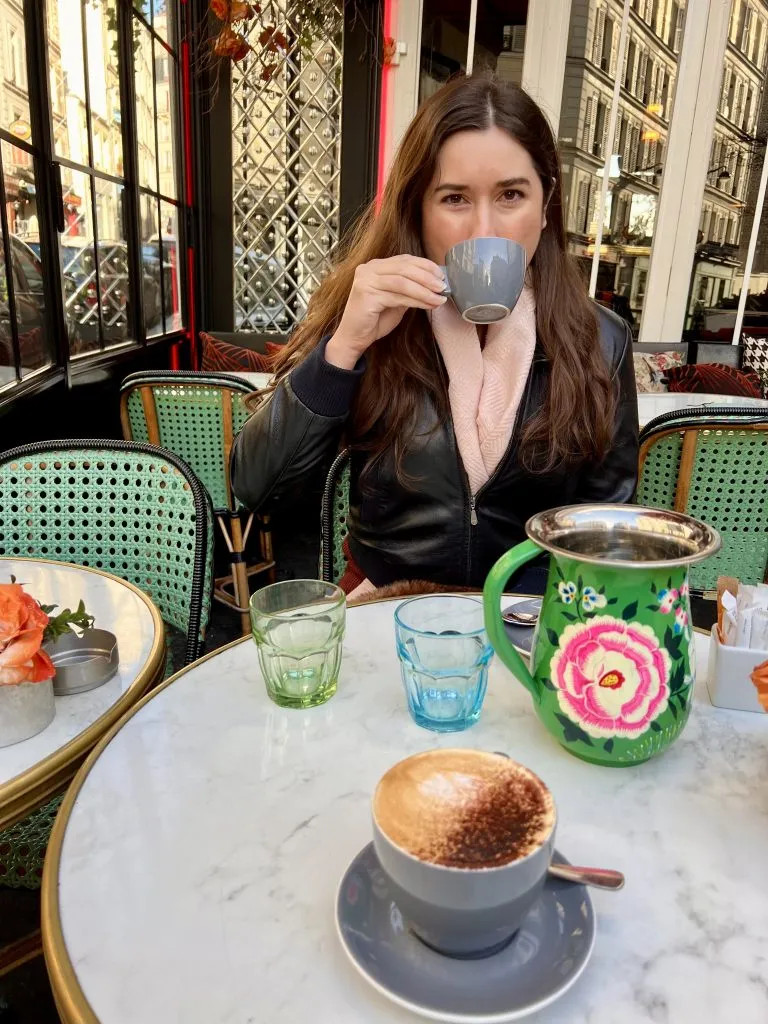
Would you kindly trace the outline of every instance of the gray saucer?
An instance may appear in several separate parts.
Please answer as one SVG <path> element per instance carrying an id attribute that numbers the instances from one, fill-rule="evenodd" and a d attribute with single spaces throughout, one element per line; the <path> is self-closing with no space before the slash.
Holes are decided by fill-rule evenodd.
<path id="1" fill-rule="evenodd" d="M 389 894 L 387 881 L 371 843 L 358 854 L 343 876 L 336 901 L 336 922 L 341 943 L 353 965 L 371 985 L 394 1002 L 427 1018 L 457 1024 L 502 1024 L 522 1018 L 549 1005 L 570 988 L 584 970 L 594 947 L 596 924 L 591 900 L 584 886 L 550 879 L 511 946 L 483 960 L 465 961 L 448 958 L 427 948 L 409 931 Z M 557 851 L 553 860 L 568 863 Z"/>

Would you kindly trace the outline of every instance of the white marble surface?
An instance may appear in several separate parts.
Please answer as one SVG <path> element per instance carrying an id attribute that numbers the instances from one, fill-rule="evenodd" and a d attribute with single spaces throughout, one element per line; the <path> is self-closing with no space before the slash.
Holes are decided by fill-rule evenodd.
<path id="1" fill-rule="evenodd" d="M 654 418 L 664 413 L 681 410 L 696 406 L 709 405 L 743 407 L 747 406 L 768 410 L 768 400 L 752 398 L 742 396 L 722 395 L 703 393 L 640 393 L 637 397 L 638 401 L 639 421 L 641 427 Z"/>
<path id="2" fill-rule="evenodd" d="M 349 861 L 370 838 L 369 800 L 376 781 L 394 760 L 434 746 L 462 745 L 506 751 L 538 772 L 553 789 L 559 808 L 558 846 L 573 862 L 620 868 L 628 878 L 621 894 L 594 893 L 599 925 L 595 953 L 585 975 L 561 1001 L 531 1019 L 536 1024 L 764 1024 L 768 1019 L 768 716 L 719 710 L 709 704 L 704 678 L 699 678 L 695 708 L 681 739 L 662 757 L 637 767 L 615 769 L 592 767 L 562 750 L 536 720 L 526 692 L 495 659 L 481 722 L 463 734 L 441 737 L 418 728 L 408 717 L 394 647 L 392 619 L 395 602 L 350 609 L 339 692 L 327 705 L 304 712 L 279 709 L 267 699 L 253 646 L 249 640 L 194 668 L 146 704 L 111 741 L 84 782 L 63 840 L 59 893 L 65 943 L 85 995 L 101 1024 L 383 1024 L 417 1019 L 373 991 L 349 965 L 334 933 L 333 912 L 336 887 Z M 697 634 L 699 672 L 706 670 L 708 638 Z"/>
<path id="3" fill-rule="evenodd" d="M 2 786 L 62 747 L 93 723 L 115 703 L 134 681 L 148 659 L 154 639 L 154 623 L 148 607 L 133 591 L 119 582 L 73 566 L 0 558 L 0 582 L 9 582 L 12 575 L 25 586 L 25 590 L 41 603 L 59 605 L 56 613 L 66 607 L 75 608 L 82 597 L 97 627 L 111 631 L 117 638 L 120 663 L 118 673 L 103 686 L 85 693 L 55 698 L 56 712 L 54 720 L 46 729 L 27 740 L 8 747 L 0 747 L 0 800 L 2 800 Z"/>
<path id="4" fill-rule="evenodd" d="M 268 373 L 241 371 L 226 371 L 228 375 L 240 378 L 248 382 L 255 388 L 259 389 L 266 388 L 272 379 L 272 375 Z"/>

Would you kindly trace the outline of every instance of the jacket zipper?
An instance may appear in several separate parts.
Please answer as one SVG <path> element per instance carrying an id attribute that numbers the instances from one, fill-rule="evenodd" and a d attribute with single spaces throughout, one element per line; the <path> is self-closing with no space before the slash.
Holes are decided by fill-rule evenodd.
<path id="1" fill-rule="evenodd" d="M 526 389 L 517 412 L 508 444 L 502 457 L 493 473 L 481 487 L 475 495 L 470 494 L 470 522 L 472 526 L 478 525 L 476 508 L 478 499 L 499 474 L 508 458 L 515 443 L 518 428 L 524 412 L 527 407 L 532 381 L 532 373 L 530 373 L 526 385 Z"/>

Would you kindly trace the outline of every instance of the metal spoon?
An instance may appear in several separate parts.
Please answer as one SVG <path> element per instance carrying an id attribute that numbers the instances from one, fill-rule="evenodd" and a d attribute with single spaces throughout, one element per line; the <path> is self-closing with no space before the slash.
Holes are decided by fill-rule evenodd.
<path id="1" fill-rule="evenodd" d="M 524 611 L 520 612 L 515 610 L 515 606 L 509 606 L 502 611 L 502 617 L 505 621 L 516 624 L 528 626 L 534 626 L 538 620 L 539 612 L 528 612 Z"/>
<path id="2" fill-rule="evenodd" d="M 625 878 L 622 873 L 614 870 L 593 868 L 551 863 L 549 867 L 549 874 L 561 880 L 582 884 L 609 890 L 620 890 L 625 885 Z"/>

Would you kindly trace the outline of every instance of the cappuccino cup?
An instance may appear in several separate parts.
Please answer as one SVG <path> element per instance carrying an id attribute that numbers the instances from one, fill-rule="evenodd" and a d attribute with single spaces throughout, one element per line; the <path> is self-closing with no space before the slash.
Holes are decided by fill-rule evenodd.
<path id="1" fill-rule="evenodd" d="M 438 749 L 410 756 L 388 770 L 378 784 L 372 800 L 374 847 L 396 904 L 410 928 L 426 945 L 448 956 L 469 960 L 492 955 L 511 942 L 544 885 L 554 846 L 556 810 L 550 790 L 533 772 L 503 755 L 468 749 Z"/>
<path id="2" fill-rule="evenodd" d="M 479 237 L 466 240 L 452 247 L 446 255 L 445 265 L 440 267 L 447 282 L 443 294 L 450 296 L 463 319 L 473 323 L 482 324 L 497 322 L 507 317 L 515 306 L 523 289 L 527 264 L 526 249 L 510 239 L 495 237 Z"/>

